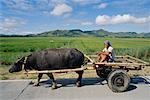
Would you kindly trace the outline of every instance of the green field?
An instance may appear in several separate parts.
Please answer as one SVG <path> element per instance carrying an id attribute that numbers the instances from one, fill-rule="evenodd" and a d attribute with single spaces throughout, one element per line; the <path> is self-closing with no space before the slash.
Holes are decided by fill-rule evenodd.
<path id="1" fill-rule="evenodd" d="M 0 61 L 1 65 L 9 65 L 11 64 L 17 60 L 17 58 L 25 56 L 31 53 L 32 52 L 39 51 L 48 48 L 76 48 L 82 51 L 83 53 L 88 54 L 94 54 L 99 51 L 103 49 L 103 41 L 106 40 L 110 40 L 115 50 L 116 55 L 124 55 L 129 54 L 129 55 L 137 57 L 149 62 L 150 62 L 150 39 L 138 38 L 107 38 L 89 37 L 68 37 L 70 38 L 64 37 L 2 37 L 0 39 Z"/>
<path id="2" fill-rule="evenodd" d="M 82 51 L 83 53 L 88 54 L 94 54 L 99 51 L 103 49 L 103 41 L 105 40 L 109 40 L 111 41 L 115 51 L 116 55 L 124 55 L 128 54 L 135 57 L 140 58 L 148 62 L 150 62 L 150 39 L 138 38 L 108 38 L 88 37 L 68 37 L 70 38 L 64 37 L 8 37 L 2 38 L 1 36 L 0 41 L 0 80 L 13 79 L 28 79 L 26 78 L 33 79 L 34 79 L 38 76 L 34 75 L 29 75 L 28 77 L 22 73 L 21 72 L 12 74 L 8 72 L 9 67 L 20 57 L 26 56 L 31 53 L 33 52 L 42 50 L 48 48 L 76 48 Z M 73 74 L 67 74 L 61 77 L 58 75 L 56 75 L 56 78 L 73 78 L 77 77 Z M 150 69 L 146 69 L 141 71 L 143 71 L 144 72 L 139 72 L 135 74 L 149 75 L 150 73 Z M 84 77 L 96 77 L 95 72 L 96 71 L 91 71 L 95 73 L 89 74 L 84 74 L 83 78 Z"/>

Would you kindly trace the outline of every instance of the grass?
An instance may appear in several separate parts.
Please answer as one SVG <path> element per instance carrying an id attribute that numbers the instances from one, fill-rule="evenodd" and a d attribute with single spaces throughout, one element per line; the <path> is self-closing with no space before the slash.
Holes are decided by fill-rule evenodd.
<path id="1" fill-rule="evenodd" d="M 9 65 L 16 61 L 18 59 L 16 58 L 22 57 L 31 53 L 32 52 L 39 51 L 48 48 L 76 48 L 82 51 L 83 53 L 88 54 L 94 54 L 99 51 L 102 50 L 103 46 L 103 41 L 106 40 L 106 39 L 111 41 L 115 49 L 115 53 L 118 55 L 124 55 L 129 54 L 129 55 L 137 57 L 147 61 L 150 62 L 150 46 L 147 44 L 150 44 L 150 40 L 149 39 L 135 38 L 108 38 L 86 37 L 76 37 L 72 38 L 60 37 L 18 37 L 10 38 L 5 37 L 7 38 L 0 38 L 0 62 L 5 65 Z"/>
<path id="2" fill-rule="evenodd" d="M 7 66 L 9 66 L 19 58 L 27 55 L 33 52 L 34 52 L 49 48 L 76 48 L 86 54 L 94 54 L 97 52 L 102 50 L 103 48 L 103 41 L 106 40 L 110 40 L 115 50 L 116 55 L 124 55 L 128 54 L 135 57 L 139 58 L 148 62 L 150 62 L 150 39 L 138 38 L 107 38 L 89 37 L 69 37 L 71 38 L 63 37 L 1 37 L 0 40 L 0 71 L 3 72 L 2 77 L 0 77 L 0 79 L 9 79 L 11 78 L 6 75 L 10 75 L 7 71 L 9 67 Z M 19 76 L 19 78 L 24 78 L 24 76 Z M 15 78 L 16 77 L 12 78 L 15 79 Z"/>

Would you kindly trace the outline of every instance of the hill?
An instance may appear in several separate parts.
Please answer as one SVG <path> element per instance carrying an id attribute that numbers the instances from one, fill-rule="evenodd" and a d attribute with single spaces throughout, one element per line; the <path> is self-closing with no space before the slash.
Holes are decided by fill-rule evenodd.
<path id="1" fill-rule="evenodd" d="M 87 31 L 83 31 L 79 29 L 74 29 L 72 30 L 59 30 L 49 31 L 37 34 L 20 35 L 6 35 L 0 34 L 0 37 L 80 37 L 91 36 L 96 37 L 94 36 L 99 37 L 117 37 L 122 38 L 120 37 L 129 38 L 137 38 L 135 37 L 144 38 L 150 38 L 150 32 L 148 33 L 144 33 L 128 32 L 110 32 L 102 29 L 96 30 Z"/>
<path id="2" fill-rule="evenodd" d="M 128 32 L 110 32 L 102 29 L 96 30 L 87 31 L 83 31 L 79 29 L 75 29 L 73 30 L 58 30 L 45 32 L 35 35 L 36 36 L 54 36 L 59 37 L 63 36 L 68 37 L 76 37 L 85 36 L 89 36 L 104 37 L 125 37 L 130 38 L 131 36 L 131 38 L 135 37 L 139 37 L 150 38 L 150 33 L 144 33 Z"/>

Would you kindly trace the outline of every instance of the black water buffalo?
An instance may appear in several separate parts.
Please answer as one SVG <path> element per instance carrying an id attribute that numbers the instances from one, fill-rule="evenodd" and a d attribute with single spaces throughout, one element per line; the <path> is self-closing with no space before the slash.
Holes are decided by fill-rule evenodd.
<path id="1" fill-rule="evenodd" d="M 52 70 L 65 69 L 80 68 L 84 61 L 84 57 L 83 53 L 76 49 L 69 48 L 71 49 L 65 48 L 59 48 L 57 49 L 47 49 L 39 52 L 35 52 L 26 57 L 24 57 L 15 62 L 14 64 L 9 70 L 10 73 L 17 72 L 21 71 L 22 69 L 27 70 L 32 70 L 32 69 L 40 71 L 43 70 Z M 79 75 L 77 81 L 76 80 L 76 84 L 79 88 L 81 86 L 81 82 L 83 71 L 77 71 L 76 73 Z M 52 89 L 58 88 L 57 87 L 56 82 L 54 78 L 52 73 L 47 73 L 48 77 L 52 80 Z M 38 86 L 43 74 L 38 74 L 38 80 L 36 85 Z"/>

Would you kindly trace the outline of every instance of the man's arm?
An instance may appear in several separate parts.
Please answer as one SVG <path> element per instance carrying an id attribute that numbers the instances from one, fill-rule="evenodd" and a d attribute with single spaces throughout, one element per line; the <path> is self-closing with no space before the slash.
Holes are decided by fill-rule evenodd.
<path id="1" fill-rule="evenodd" d="M 95 54 L 99 55 L 103 53 L 104 52 L 98 52 Z"/>

